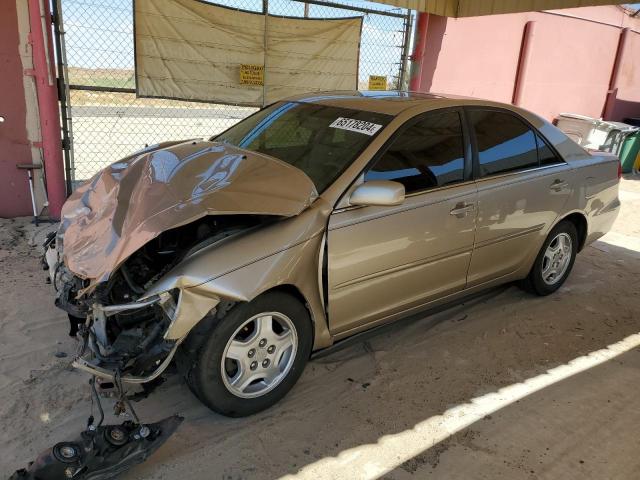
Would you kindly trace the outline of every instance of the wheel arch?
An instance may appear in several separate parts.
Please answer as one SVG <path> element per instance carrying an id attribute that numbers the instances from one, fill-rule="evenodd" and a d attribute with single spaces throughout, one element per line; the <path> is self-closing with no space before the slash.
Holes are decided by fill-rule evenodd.
<path id="1" fill-rule="evenodd" d="M 581 212 L 576 211 L 568 214 L 559 219 L 556 225 L 562 221 L 568 221 L 574 224 L 575 227 L 578 234 L 578 247 L 577 252 L 579 252 L 584 248 L 587 237 L 588 231 L 588 222 L 586 216 Z"/>
<path id="2" fill-rule="evenodd" d="M 581 251 L 585 245 L 588 234 L 588 224 L 586 215 L 582 212 L 577 210 L 566 212 L 566 213 L 558 217 L 554 223 L 550 225 L 546 231 L 539 237 L 536 243 L 536 248 L 532 249 L 527 261 L 523 262 L 523 267 L 518 272 L 516 276 L 519 278 L 525 278 L 530 272 L 533 267 L 541 248 L 552 230 L 562 221 L 570 221 L 576 228 L 578 235 L 578 247 L 577 252 Z"/>
<path id="3" fill-rule="evenodd" d="M 315 332 L 316 322 L 313 311 L 308 300 L 300 289 L 296 285 L 289 283 L 274 286 L 260 293 L 260 296 L 273 292 L 280 292 L 285 293 L 297 299 L 304 307 L 308 313 L 311 324 L 312 340 L 313 345 L 315 342 Z"/>

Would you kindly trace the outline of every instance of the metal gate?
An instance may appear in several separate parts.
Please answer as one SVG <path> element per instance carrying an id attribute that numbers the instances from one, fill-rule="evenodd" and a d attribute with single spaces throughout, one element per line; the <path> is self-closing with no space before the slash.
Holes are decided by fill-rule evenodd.
<path id="1" fill-rule="evenodd" d="M 84 180 L 111 163 L 149 144 L 172 139 L 206 137 L 222 131 L 256 110 L 250 107 L 157 99 L 137 98 L 135 94 L 133 19 L 133 0 L 53 0 L 58 66 L 60 77 L 61 106 L 68 186 Z M 214 3 L 251 11 L 296 17 L 329 18 L 363 15 L 359 70 L 359 88 L 366 89 L 370 75 L 387 76 L 389 90 L 404 87 L 412 17 L 411 11 L 368 2 L 339 0 L 340 3 L 315 0 L 219 0 Z"/>

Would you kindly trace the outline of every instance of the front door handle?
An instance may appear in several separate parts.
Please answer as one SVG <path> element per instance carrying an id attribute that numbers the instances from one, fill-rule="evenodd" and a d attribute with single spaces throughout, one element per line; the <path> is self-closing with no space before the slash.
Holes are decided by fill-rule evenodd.
<path id="1" fill-rule="evenodd" d="M 466 216 L 471 212 L 475 210 L 475 204 L 471 203 L 460 202 L 450 211 L 450 215 L 455 216 L 459 218 L 462 218 Z"/>
<path id="2" fill-rule="evenodd" d="M 560 179 L 557 179 L 550 185 L 549 189 L 558 192 L 570 186 L 569 185 L 568 183 Z"/>

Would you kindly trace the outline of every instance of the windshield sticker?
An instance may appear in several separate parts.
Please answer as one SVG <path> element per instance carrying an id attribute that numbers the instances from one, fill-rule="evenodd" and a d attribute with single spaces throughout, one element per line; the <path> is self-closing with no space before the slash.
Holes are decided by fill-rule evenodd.
<path id="1" fill-rule="evenodd" d="M 335 121 L 330 124 L 330 127 L 339 129 L 351 131 L 371 136 L 375 134 L 382 126 L 382 125 L 377 124 L 360 120 L 352 119 L 350 118 L 338 117 Z"/>

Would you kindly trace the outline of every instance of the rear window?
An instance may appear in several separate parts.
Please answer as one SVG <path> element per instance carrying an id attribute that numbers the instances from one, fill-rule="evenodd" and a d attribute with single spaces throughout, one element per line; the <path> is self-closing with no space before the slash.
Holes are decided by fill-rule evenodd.
<path id="1" fill-rule="evenodd" d="M 482 177 L 543 166 L 563 164 L 564 162 L 542 137 L 538 132 L 534 132 L 526 123 L 511 113 L 507 113 L 494 110 L 478 110 L 470 111 L 470 116 L 476 136 L 480 173 Z"/>
<path id="2" fill-rule="evenodd" d="M 562 161 L 539 135 L 536 135 L 536 137 L 538 148 L 538 154 L 540 166 L 553 165 L 563 163 Z"/>
<path id="3" fill-rule="evenodd" d="M 476 136 L 480 173 L 482 177 L 504 173 L 523 169 L 538 167 L 538 158 L 536 137 L 533 131 L 523 122 L 511 114 L 490 110 L 472 110 L 470 116 Z"/>
<path id="4" fill-rule="evenodd" d="M 392 116 L 370 112 L 313 104 L 290 102 L 279 102 L 260 111 L 237 124 L 213 139 L 248 150 L 270 155 L 304 171 L 311 179 L 319 192 L 325 190 L 355 159 L 391 120 Z"/>

